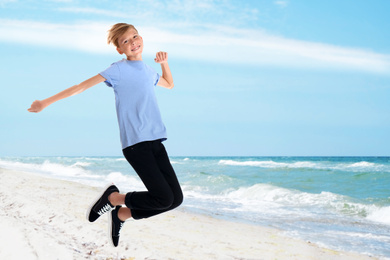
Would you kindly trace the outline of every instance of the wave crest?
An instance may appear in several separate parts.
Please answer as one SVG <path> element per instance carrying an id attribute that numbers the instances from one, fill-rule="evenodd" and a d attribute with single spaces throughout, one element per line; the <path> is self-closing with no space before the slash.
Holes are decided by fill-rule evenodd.
<path id="1" fill-rule="evenodd" d="M 297 169 L 301 168 L 323 170 L 336 170 L 358 172 L 364 171 L 381 172 L 390 172 L 390 166 L 386 165 L 364 161 L 359 162 L 345 163 L 338 163 L 322 161 L 314 162 L 307 161 L 287 162 L 276 162 L 272 160 L 241 161 L 235 160 L 219 160 L 218 165 L 256 167 L 275 169 L 279 168 L 283 169 Z"/>

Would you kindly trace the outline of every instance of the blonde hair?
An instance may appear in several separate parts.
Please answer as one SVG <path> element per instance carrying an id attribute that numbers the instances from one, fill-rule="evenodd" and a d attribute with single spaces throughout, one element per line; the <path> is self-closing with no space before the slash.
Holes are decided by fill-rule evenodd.
<path id="1" fill-rule="evenodd" d="M 108 35 L 107 40 L 108 44 L 112 43 L 117 47 L 119 47 L 118 40 L 124 33 L 130 29 L 133 29 L 138 33 L 137 29 L 132 25 L 131 24 L 123 23 L 118 23 L 114 25 L 113 25 L 109 31 L 108 30 Z"/>

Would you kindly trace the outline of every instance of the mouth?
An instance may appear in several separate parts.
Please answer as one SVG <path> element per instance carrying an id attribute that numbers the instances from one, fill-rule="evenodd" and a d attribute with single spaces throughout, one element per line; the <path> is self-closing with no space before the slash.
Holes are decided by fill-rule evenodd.
<path id="1" fill-rule="evenodd" d="M 132 49 L 130 50 L 133 51 L 133 52 L 139 50 L 141 46 L 142 45 L 140 45 Z"/>

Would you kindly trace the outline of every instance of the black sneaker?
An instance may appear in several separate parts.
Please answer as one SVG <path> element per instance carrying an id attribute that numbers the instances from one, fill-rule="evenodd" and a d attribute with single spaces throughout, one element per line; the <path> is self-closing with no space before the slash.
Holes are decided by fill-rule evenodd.
<path id="1" fill-rule="evenodd" d="M 121 207 L 122 206 L 116 206 L 114 210 L 109 214 L 109 239 L 113 246 L 116 247 L 118 246 L 121 228 L 124 226 L 122 225 L 126 222 L 120 220 L 118 217 L 118 212 Z"/>
<path id="2" fill-rule="evenodd" d="M 101 195 L 94 200 L 91 204 L 90 207 L 87 212 L 87 218 L 90 222 L 94 222 L 96 220 L 102 215 L 107 212 L 111 211 L 115 207 L 109 202 L 108 198 L 111 193 L 115 192 L 119 192 L 118 188 L 114 185 L 110 183 L 104 190 Z"/>

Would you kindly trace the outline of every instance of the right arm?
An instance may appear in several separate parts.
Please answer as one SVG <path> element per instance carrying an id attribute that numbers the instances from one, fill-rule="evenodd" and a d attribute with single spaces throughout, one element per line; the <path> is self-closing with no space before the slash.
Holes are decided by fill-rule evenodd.
<path id="1" fill-rule="evenodd" d="M 28 111 L 37 113 L 41 111 L 45 108 L 53 103 L 65 98 L 78 94 L 93 86 L 105 81 L 106 79 L 98 73 L 97 75 L 90 78 L 77 85 L 75 85 L 58 93 L 58 94 L 52 96 L 46 99 L 42 100 L 35 100 L 32 104 Z"/>

